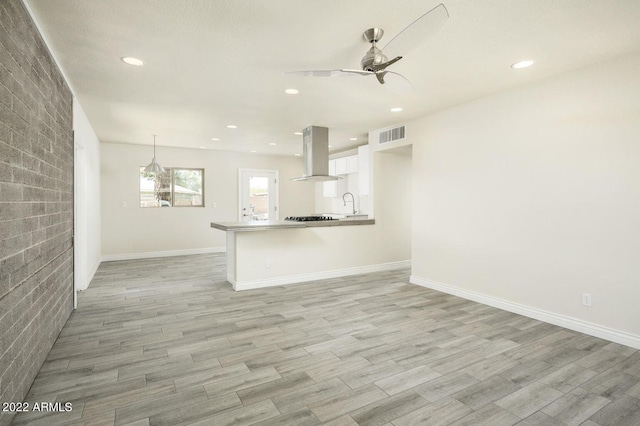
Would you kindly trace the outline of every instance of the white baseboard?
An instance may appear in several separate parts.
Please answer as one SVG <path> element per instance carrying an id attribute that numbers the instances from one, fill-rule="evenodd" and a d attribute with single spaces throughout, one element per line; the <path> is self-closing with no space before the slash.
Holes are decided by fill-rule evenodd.
<path id="1" fill-rule="evenodd" d="M 90 284 L 98 269 L 102 261 L 102 256 L 95 264 L 91 270 L 89 272 L 86 283 L 87 283 L 87 289 Z M 84 290 L 86 289 L 81 289 Z"/>
<path id="2" fill-rule="evenodd" d="M 292 284 L 302 283 L 311 281 L 355 275 L 404 268 L 408 268 L 412 265 L 410 260 L 406 260 L 365 266 L 348 268 L 337 270 L 325 271 L 306 274 L 293 275 L 268 279 L 239 282 L 235 281 L 228 276 L 227 279 L 233 286 L 234 290 L 238 291 Z"/>
<path id="3" fill-rule="evenodd" d="M 105 262 L 125 260 L 143 259 L 163 257 L 182 256 L 186 255 L 201 254 L 225 252 L 227 247 L 212 247 L 210 248 L 190 249 L 150 252 L 134 253 L 110 255 L 103 255 L 101 258 L 101 262 Z"/>
<path id="4" fill-rule="evenodd" d="M 433 281 L 410 275 L 410 283 L 460 297 L 528 317 L 600 338 L 617 343 L 638 349 L 640 349 L 640 336 L 605 327 L 567 316 L 562 315 L 527 306 L 475 292 L 466 290 L 446 284 Z"/>

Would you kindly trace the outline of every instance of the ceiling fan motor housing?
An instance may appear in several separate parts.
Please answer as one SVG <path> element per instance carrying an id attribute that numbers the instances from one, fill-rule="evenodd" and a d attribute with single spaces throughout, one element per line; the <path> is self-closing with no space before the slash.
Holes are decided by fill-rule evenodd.
<path id="1" fill-rule="evenodd" d="M 387 62 L 387 57 L 377 47 L 373 46 L 366 54 L 362 59 L 361 62 L 362 69 L 366 71 L 375 71 L 373 65 L 378 65 Z"/>
<path id="2" fill-rule="evenodd" d="M 363 70 L 372 72 L 375 71 L 373 65 L 378 65 L 387 62 L 387 57 L 383 54 L 381 50 L 377 48 L 376 44 L 382 37 L 384 33 L 383 29 L 379 28 L 370 28 L 363 33 L 363 36 L 367 42 L 372 43 L 372 46 L 366 54 L 361 60 L 361 65 Z"/>

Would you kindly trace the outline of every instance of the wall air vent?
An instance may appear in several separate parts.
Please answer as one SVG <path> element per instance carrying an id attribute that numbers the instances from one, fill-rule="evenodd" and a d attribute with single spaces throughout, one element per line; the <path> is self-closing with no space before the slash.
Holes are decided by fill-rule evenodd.
<path id="1" fill-rule="evenodd" d="M 405 125 L 380 132 L 379 137 L 379 144 L 405 139 Z"/>

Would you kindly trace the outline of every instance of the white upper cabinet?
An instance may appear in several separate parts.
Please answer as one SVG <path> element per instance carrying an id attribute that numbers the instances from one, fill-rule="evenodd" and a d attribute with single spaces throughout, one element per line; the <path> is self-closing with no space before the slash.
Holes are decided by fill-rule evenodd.
<path id="1" fill-rule="evenodd" d="M 346 157 L 341 157 L 343 158 L 338 158 L 334 160 L 335 162 L 335 174 L 338 175 L 343 175 L 347 173 L 347 168 Z"/>
<path id="2" fill-rule="evenodd" d="M 335 176 L 336 172 L 336 160 L 329 160 L 328 165 L 328 174 L 331 176 Z"/>
<path id="3" fill-rule="evenodd" d="M 358 154 L 329 160 L 329 175 L 336 176 L 343 176 L 344 178 L 337 181 L 330 181 L 322 182 L 323 186 L 323 197 L 337 197 L 349 190 L 347 183 L 347 179 L 357 179 L 358 186 L 357 190 L 360 195 L 368 195 L 370 190 L 369 185 L 370 180 L 369 176 L 370 170 L 369 161 L 369 146 L 365 145 L 358 148 Z M 354 176 L 348 177 L 346 175 L 354 174 Z"/>
<path id="4" fill-rule="evenodd" d="M 322 182 L 323 186 L 323 197 L 337 197 L 338 188 L 337 181 L 326 181 Z M 334 176 L 336 175 L 336 160 L 329 160 L 328 171 L 329 175 Z"/>
<path id="5" fill-rule="evenodd" d="M 353 156 L 346 157 L 346 173 L 348 174 L 353 173 L 357 173 L 358 172 L 358 168 L 359 156 L 357 155 L 351 155 Z"/>
<path id="6" fill-rule="evenodd" d="M 351 156 L 343 157 L 335 159 L 335 175 L 342 175 L 354 173 L 358 173 L 358 155 L 353 155 Z"/>

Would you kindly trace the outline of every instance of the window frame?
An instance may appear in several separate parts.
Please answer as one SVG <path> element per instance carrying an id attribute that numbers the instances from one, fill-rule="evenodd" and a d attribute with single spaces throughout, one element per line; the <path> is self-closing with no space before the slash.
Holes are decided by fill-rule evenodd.
<path id="1" fill-rule="evenodd" d="M 169 180 L 171 199 L 171 205 L 163 207 L 194 208 L 205 208 L 205 168 L 191 167 L 167 167 L 165 168 L 170 174 Z M 200 205 L 175 205 L 175 170 L 200 171 L 201 173 L 201 199 L 202 201 Z M 138 191 L 139 195 L 139 202 L 138 204 L 140 208 L 162 208 L 158 201 L 158 205 L 146 206 L 142 206 L 142 189 L 139 185 Z M 139 178 L 144 170 L 145 166 L 139 166 Z M 154 173 L 154 181 L 157 174 L 158 173 Z"/>

